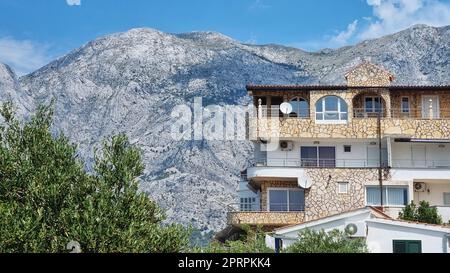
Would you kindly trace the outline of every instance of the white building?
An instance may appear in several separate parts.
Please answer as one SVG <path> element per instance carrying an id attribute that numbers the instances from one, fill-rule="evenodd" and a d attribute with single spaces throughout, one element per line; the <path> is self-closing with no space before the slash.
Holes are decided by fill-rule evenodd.
<path id="1" fill-rule="evenodd" d="M 321 219 L 283 228 L 277 229 L 271 234 L 266 236 L 266 242 L 267 246 L 277 250 L 285 249 L 298 240 L 298 233 L 306 229 L 317 231 L 323 230 L 329 232 L 336 229 L 344 232 L 349 230 L 349 228 L 353 229 L 353 238 L 365 238 L 368 249 L 370 253 L 450 253 L 450 226 L 441 226 L 407 222 L 392 219 L 378 210 L 370 207 L 339 214 Z"/>

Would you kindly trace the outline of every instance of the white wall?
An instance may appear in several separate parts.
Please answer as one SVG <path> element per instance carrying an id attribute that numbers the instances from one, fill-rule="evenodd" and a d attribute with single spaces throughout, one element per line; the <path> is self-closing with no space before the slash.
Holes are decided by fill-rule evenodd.
<path id="1" fill-rule="evenodd" d="M 393 167 L 401 168 L 414 167 L 439 167 L 446 166 L 450 167 L 450 144 L 445 144 L 443 148 L 439 147 L 439 144 L 411 143 L 398 143 L 392 142 L 392 153 Z M 413 156 L 414 152 L 415 150 L 415 156 Z"/>
<path id="2" fill-rule="evenodd" d="M 336 141 L 332 142 L 328 141 L 320 141 L 320 144 L 315 144 L 312 140 L 308 141 L 304 141 L 294 141 L 294 149 L 291 151 L 282 151 L 281 148 L 276 151 L 271 151 L 267 152 L 267 160 L 268 166 L 275 166 L 298 167 L 300 166 L 300 160 L 301 156 L 300 153 L 302 145 L 303 146 L 336 147 L 336 161 L 337 167 L 365 167 L 370 166 L 375 168 L 378 163 L 378 145 L 370 145 L 370 142 L 353 140 L 345 142 L 346 141 Z M 368 149 L 374 149 L 375 158 L 369 158 L 371 159 L 368 163 Z M 344 153 L 344 145 L 351 145 L 352 149 L 350 153 Z"/>
<path id="3" fill-rule="evenodd" d="M 284 249 L 288 247 L 297 241 L 298 235 L 301 230 L 307 228 L 316 231 L 324 230 L 325 232 L 329 232 L 333 230 L 337 229 L 343 232 L 347 226 L 352 223 L 360 225 L 365 226 L 364 221 L 367 219 L 371 218 L 371 214 L 368 210 L 367 212 L 355 215 L 350 217 L 337 219 L 333 221 L 324 222 L 323 224 L 316 224 L 319 220 L 314 222 L 310 225 L 306 224 L 301 228 L 294 229 L 290 231 L 279 233 L 278 231 L 277 234 L 283 236 L 285 239 L 282 240 Z M 275 248 L 275 243 L 273 238 L 266 238 L 266 243 L 268 247 Z M 365 231 L 361 229 L 360 233 L 361 231 L 365 235 Z"/>
<path id="4" fill-rule="evenodd" d="M 368 228 L 367 244 L 371 253 L 393 253 L 393 240 L 417 240 L 422 241 L 422 253 L 437 253 L 450 252 L 448 240 L 444 237 L 446 233 L 422 229 L 403 227 L 380 223 L 369 222 L 367 222 Z"/>

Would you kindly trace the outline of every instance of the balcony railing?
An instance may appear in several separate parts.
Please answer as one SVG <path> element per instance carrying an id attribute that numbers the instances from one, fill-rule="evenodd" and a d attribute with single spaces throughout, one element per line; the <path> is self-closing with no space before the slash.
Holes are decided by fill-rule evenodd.
<path id="1" fill-rule="evenodd" d="M 268 208 L 264 210 L 261 205 L 260 203 L 234 203 L 236 204 L 232 204 L 228 205 L 228 210 L 231 212 L 287 212 L 304 212 L 305 210 L 305 204 L 303 203 L 272 203 L 268 204 Z"/>
<path id="2" fill-rule="evenodd" d="M 403 109 L 395 108 L 389 110 L 383 109 L 376 109 L 373 111 L 367 111 L 366 109 L 358 108 L 354 108 L 353 111 L 354 115 L 352 116 L 355 118 L 376 118 L 380 112 L 382 118 L 403 119 L 429 119 L 433 120 L 440 119 L 450 119 L 450 109 L 435 109 L 431 108 L 430 110 L 426 109 L 416 108 Z"/>
<path id="3" fill-rule="evenodd" d="M 405 119 L 450 119 L 450 109 L 435 109 L 431 108 L 429 109 L 416 108 L 402 109 L 398 108 L 386 109 L 378 109 L 368 110 L 364 108 L 353 108 L 353 118 L 376 118 L 380 112 L 382 118 Z M 264 105 L 255 111 L 254 112 L 254 117 L 264 118 L 277 117 L 283 118 L 287 118 L 310 119 L 309 113 L 310 109 L 295 109 L 294 112 L 288 115 L 281 113 L 279 105 L 273 105 L 270 107 L 266 105 Z M 302 115 L 297 113 L 296 112 L 304 113 Z M 304 114 L 306 111 L 307 115 Z"/>
<path id="4" fill-rule="evenodd" d="M 254 164 L 255 167 L 287 167 L 310 168 L 375 168 L 379 167 L 380 163 L 378 159 L 317 159 L 309 158 L 299 159 L 273 158 L 258 158 L 260 159 L 255 159 Z M 383 162 L 382 167 L 386 167 L 388 162 Z"/>
<path id="5" fill-rule="evenodd" d="M 397 168 L 433 168 L 437 169 L 444 168 L 450 168 L 450 160 L 429 160 L 397 159 L 393 159 L 392 162 L 392 167 Z"/>

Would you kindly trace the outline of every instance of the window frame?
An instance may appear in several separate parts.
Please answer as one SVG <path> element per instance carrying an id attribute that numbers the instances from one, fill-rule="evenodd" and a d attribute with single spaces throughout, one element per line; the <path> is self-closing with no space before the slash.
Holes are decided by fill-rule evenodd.
<path id="1" fill-rule="evenodd" d="M 347 124 L 349 119 L 349 115 L 348 106 L 347 102 L 342 98 L 338 96 L 332 95 L 328 96 L 326 96 L 321 98 L 316 102 L 315 109 L 315 120 L 317 124 Z M 337 100 L 337 111 L 327 111 L 326 106 L 326 99 L 329 98 L 336 98 Z M 330 120 L 325 119 L 326 115 L 327 114 L 336 114 L 338 115 L 338 119 L 334 119 Z M 319 104 L 320 103 L 321 103 L 322 111 L 317 111 Z M 347 108 L 347 111 L 342 111 L 343 106 L 342 103 L 344 103 L 346 108 Z M 346 119 L 342 119 L 342 115 L 346 115 Z M 322 115 L 321 119 L 318 118 L 318 115 Z"/>
<path id="2" fill-rule="evenodd" d="M 405 185 L 406 186 L 383 186 L 383 189 L 385 192 L 383 200 L 383 206 L 391 207 L 396 208 L 404 208 L 410 202 L 410 198 L 409 187 Z M 389 199 L 389 189 L 403 189 L 406 193 L 406 199 L 403 205 L 391 204 L 390 205 L 388 201 Z M 381 206 L 381 204 L 368 204 L 368 189 L 370 188 L 374 188 L 378 190 L 381 187 L 377 186 L 370 185 L 365 187 L 365 202 L 366 206 Z"/>
<path id="3" fill-rule="evenodd" d="M 271 188 L 267 188 L 267 192 L 266 211 L 269 212 L 304 212 L 305 210 L 306 203 L 305 196 L 305 190 L 300 188 L 283 188 L 269 187 Z M 272 211 L 271 208 L 271 201 L 270 203 L 271 196 L 270 192 L 272 191 L 285 191 L 287 196 L 286 195 L 287 205 L 287 210 L 285 211 Z M 291 211 L 290 194 L 290 192 L 298 192 L 303 194 L 303 203 L 299 205 L 301 205 L 301 210 L 297 211 Z"/>
<path id="4" fill-rule="evenodd" d="M 337 162 L 337 150 L 335 146 L 301 146 L 300 149 L 300 163 L 301 167 L 308 168 L 336 168 Z M 320 149 L 323 148 L 329 148 L 334 150 L 334 158 L 325 158 L 323 160 L 320 156 Z M 314 148 L 316 151 L 316 158 L 303 158 L 303 148 Z M 331 161 L 332 159 L 334 164 L 326 165 L 328 164 L 324 164 L 320 163 L 324 160 Z M 315 164 L 311 164 L 312 160 L 316 160 Z M 304 164 L 304 160 L 305 160 L 307 164 L 305 166 Z"/>
<path id="5" fill-rule="evenodd" d="M 444 206 L 448 206 L 450 207 L 450 192 L 444 192 L 443 195 L 443 204 Z M 449 203 L 446 203 L 446 198 L 448 198 L 449 202 Z M 447 196 L 449 197 L 446 197 Z"/>
<path id="6" fill-rule="evenodd" d="M 366 113 L 373 114 L 382 113 L 383 111 L 383 103 L 382 97 L 378 96 L 368 95 L 369 96 L 364 96 L 364 112 Z M 369 111 L 367 108 L 367 100 L 368 98 L 371 99 L 372 105 L 372 109 Z M 376 100 L 380 100 L 379 101 L 380 108 L 378 112 L 376 111 L 375 102 Z"/>
<path id="7" fill-rule="evenodd" d="M 392 250 L 393 254 L 420 254 L 424 251 L 423 250 L 422 240 L 393 240 L 393 248 Z M 400 252 L 396 251 L 396 245 L 402 243 L 406 244 L 405 245 L 405 252 Z M 411 252 L 410 245 L 412 244 L 418 244 L 419 248 L 419 252 Z"/>
<path id="8" fill-rule="evenodd" d="M 409 115 L 411 112 L 411 100 L 410 96 L 403 96 L 400 98 L 401 108 L 401 114 L 404 115 Z M 406 99 L 408 100 L 407 104 L 408 102 L 408 108 L 407 110 L 409 111 L 405 111 L 404 105 L 404 101 L 402 100 Z"/>
<path id="9" fill-rule="evenodd" d="M 341 181 L 337 183 L 338 185 L 338 194 L 349 194 L 350 190 L 350 184 L 349 182 Z M 346 185 L 346 191 L 341 191 L 341 185 Z"/>
<path id="10" fill-rule="evenodd" d="M 344 145 L 343 147 L 344 153 L 352 153 L 352 145 Z M 347 150 L 348 147 L 348 152 Z"/>
<path id="11" fill-rule="evenodd" d="M 310 108 L 309 101 L 303 97 L 297 96 L 298 97 L 294 97 L 289 100 L 289 103 L 292 105 L 293 109 L 292 113 L 290 115 L 293 113 L 297 114 L 297 117 L 295 118 L 302 119 L 309 119 L 310 117 Z M 307 115 L 303 116 L 300 115 L 301 113 L 302 108 L 300 108 L 300 102 L 305 102 L 308 107 L 308 108 L 302 110 L 307 110 Z M 299 107 L 298 109 L 295 109 L 293 104 L 291 103 L 295 101 L 298 103 Z"/>

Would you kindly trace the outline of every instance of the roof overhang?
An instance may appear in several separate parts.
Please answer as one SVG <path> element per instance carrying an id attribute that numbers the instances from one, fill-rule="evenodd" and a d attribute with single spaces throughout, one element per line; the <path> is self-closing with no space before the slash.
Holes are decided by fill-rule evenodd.
<path id="1" fill-rule="evenodd" d="M 398 143 L 417 143 L 434 144 L 450 144 L 450 139 L 422 139 L 404 138 L 396 138 L 394 141 Z"/>
<path id="2" fill-rule="evenodd" d="M 379 86 L 359 86 L 337 85 L 254 85 L 250 84 L 245 87 L 250 94 L 254 91 L 269 91 L 273 92 L 290 91 L 303 91 L 326 90 L 338 90 L 345 91 L 355 89 L 364 89 L 368 90 L 373 89 L 388 89 L 391 91 L 424 91 L 428 90 L 441 91 L 450 91 L 450 85 L 435 85 L 423 86 L 417 85 Z"/>

